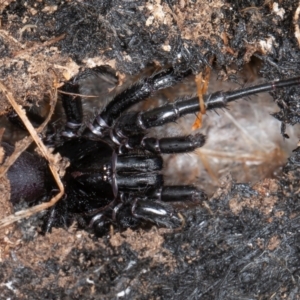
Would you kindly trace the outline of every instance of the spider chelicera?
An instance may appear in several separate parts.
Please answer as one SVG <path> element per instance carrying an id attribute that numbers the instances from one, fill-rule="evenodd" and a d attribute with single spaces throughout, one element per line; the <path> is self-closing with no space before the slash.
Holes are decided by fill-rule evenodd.
<path id="1" fill-rule="evenodd" d="M 200 106 L 198 97 L 177 101 L 143 112 L 126 112 L 130 107 L 146 99 L 154 92 L 171 86 L 193 73 L 189 70 L 184 72 L 176 72 L 172 67 L 139 81 L 113 98 L 95 119 L 85 125 L 83 124 L 82 101 L 79 92 L 81 80 L 102 71 L 101 66 L 81 72 L 63 86 L 62 102 L 67 121 L 64 129 L 44 139 L 46 144 L 50 145 L 64 157 L 69 158 L 70 164 L 62 180 L 65 187 L 65 195 L 47 214 L 45 230 L 49 231 L 53 226 L 69 226 L 75 219 L 83 227 L 92 228 L 96 233 L 103 234 L 111 223 L 121 228 L 134 228 L 149 222 L 160 226 L 173 227 L 179 226 L 181 221 L 171 202 L 184 201 L 202 201 L 206 199 L 206 193 L 192 185 L 172 186 L 165 186 L 161 172 L 163 164 L 162 153 L 182 153 L 191 152 L 205 143 L 205 136 L 199 133 L 194 135 L 159 138 L 147 137 L 147 130 L 176 120 L 182 116 L 199 112 Z M 27 202 L 50 198 L 56 188 L 45 161 L 34 154 L 24 152 L 7 173 L 11 184 L 11 201 L 16 204 L 21 198 Z M 219 91 L 204 97 L 206 110 L 225 108 L 227 103 L 246 96 L 299 84 L 300 77 L 282 80 L 232 91 L 224 92 Z M 11 146 L 3 143 L 7 155 L 12 152 Z"/>

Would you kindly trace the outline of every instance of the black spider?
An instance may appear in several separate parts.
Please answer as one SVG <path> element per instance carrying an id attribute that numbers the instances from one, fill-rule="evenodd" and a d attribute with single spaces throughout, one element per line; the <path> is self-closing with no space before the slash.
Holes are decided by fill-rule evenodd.
<path id="1" fill-rule="evenodd" d="M 196 97 L 167 104 L 145 112 L 125 112 L 133 105 L 144 100 L 156 91 L 173 85 L 190 75 L 192 71 L 176 72 L 170 68 L 138 82 L 115 97 L 93 121 L 84 126 L 83 122 L 81 96 L 63 94 L 62 101 L 67 121 L 63 130 L 45 138 L 45 143 L 50 144 L 64 157 L 69 159 L 70 165 L 62 179 L 65 187 L 65 195 L 48 213 L 46 232 L 53 226 L 68 226 L 76 219 L 81 226 L 93 228 L 97 233 L 103 233 L 112 222 L 121 228 L 136 227 L 149 222 L 168 227 L 180 226 L 180 219 L 170 202 L 183 201 L 201 201 L 207 198 L 205 193 L 192 185 L 174 186 L 165 186 L 160 172 L 163 166 L 162 153 L 182 153 L 191 152 L 205 143 L 205 137 L 201 134 L 177 137 L 169 137 L 158 139 L 147 136 L 147 129 L 175 121 L 183 115 L 199 112 L 199 101 Z M 11 201 L 16 204 L 21 198 L 28 202 L 52 197 L 55 186 L 45 161 L 36 155 L 25 151 L 7 173 L 11 184 Z M 227 92 L 216 92 L 205 97 L 206 110 L 225 108 L 227 103 L 243 97 L 288 86 L 300 84 L 299 77 Z M 79 94 L 80 81 L 103 70 L 98 67 L 82 72 L 63 86 L 62 91 Z M 12 147 L 3 143 L 7 156 L 12 152 Z"/>

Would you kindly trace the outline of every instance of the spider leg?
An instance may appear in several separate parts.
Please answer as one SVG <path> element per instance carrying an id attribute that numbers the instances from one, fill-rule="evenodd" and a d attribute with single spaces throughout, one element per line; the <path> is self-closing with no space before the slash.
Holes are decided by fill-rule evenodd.
<path id="1" fill-rule="evenodd" d="M 160 198 L 161 201 L 166 202 L 179 202 L 184 200 L 185 201 L 202 201 L 207 200 L 207 195 L 201 190 L 196 188 L 192 185 L 183 185 L 179 186 L 175 185 L 173 186 L 163 186 L 159 194 Z"/>
<path id="2" fill-rule="evenodd" d="M 67 122 L 65 126 L 65 130 L 62 132 L 62 136 L 69 138 L 77 137 L 77 130 L 81 127 L 83 119 L 82 104 L 82 99 L 80 93 L 80 89 L 82 82 L 88 79 L 89 80 L 96 78 L 105 82 L 116 84 L 117 83 L 117 79 L 116 75 L 112 72 L 111 68 L 107 66 L 98 66 L 93 68 L 87 69 L 81 72 L 63 85 L 61 89 L 62 95 L 62 102 L 64 111 L 66 116 Z"/>
<path id="3" fill-rule="evenodd" d="M 181 221 L 173 207 L 169 204 L 161 201 L 152 200 L 152 201 L 145 197 L 137 196 L 132 196 L 132 199 L 126 203 L 121 203 L 115 207 L 113 214 L 113 220 L 123 228 L 134 228 L 140 225 L 144 222 L 151 222 L 156 224 L 160 226 L 171 228 L 175 228 L 180 226 Z"/>
<path id="4" fill-rule="evenodd" d="M 141 223 L 141 221 L 149 221 L 158 225 L 170 228 L 180 227 L 181 220 L 173 206 L 166 202 L 195 201 L 202 201 L 207 199 L 206 194 L 202 191 L 195 188 L 194 186 L 187 185 L 185 186 L 167 186 L 147 192 L 144 197 L 133 196 L 131 200 L 124 204 L 120 204 L 114 211 L 114 218 L 123 227 L 135 227 Z"/>
<path id="5" fill-rule="evenodd" d="M 112 222 L 124 229 L 127 228 L 135 228 L 139 226 L 144 222 L 151 222 L 164 227 L 172 228 L 179 227 L 181 221 L 172 205 L 154 199 L 150 199 L 145 196 L 138 195 L 133 193 L 122 197 L 122 202 L 115 206 L 112 211 L 108 211 L 97 214 L 90 220 L 89 225 L 98 234 L 103 234 L 107 228 L 107 225 Z"/>
<path id="6" fill-rule="evenodd" d="M 181 226 L 181 219 L 172 205 L 166 202 L 193 201 L 193 202 L 207 199 L 205 193 L 197 189 L 193 186 L 188 185 L 186 186 L 165 186 L 161 188 L 151 189 L 144 194 L 132 192 L 126 194 L 122 193 L 121 202 L 112 209 L 114 210 L 108 209 L 96 214 L 92 218 L 87 219 L 88 227 L 93 229 L 96 234 L 102 235 L 107 231 L 111 221 L 116 223 L 122 228 L 135 228 L 145 222 L 151 222 L 160 226 L 171 228 L 175 228 Z M 73 220 L 68 218 L 63 205 L 59 208 L 55 206 L 49 213 L 49 217 L 44 229 L 45 232 L 49 232 L 54 224 L 66 227 L 70 226 Z M 57 212 L 58 208 L 61 211 Z"/>
<path id="7" fill-rule="evenodd" d="M 181 221 L 173 207 L 167 203 L 159 201 L 151 201 L 144 199 L 135 198 L 132 204 L 131 208 L 131 212 L 132 216 L 138 219 L 152 222 L 160 226 L 171 228 L 179 227 L 181 222 Z"/>
<path id="8" fill-rule="evenodd" d="M 79 89 L 79 85 L 77 80 L 73 80 L 64 84 L 61 90 L 66 93 L 71 93 L 69 94 L 63 94 L 62 99 L 62 103 L 63 107 L 66 117 L 67 122 L 66 123 L 64 131 L 62 132 L 62 136 L 70 138 L 75 137 L 77 130 L 81 127 L 83 117 L 82 106 L 81 96 L 73 95 L 80 93 Z"/>
<path id="9" fill-rule="evenodd" d="M 132 106 L 144 100 L 150 96 L 154 92 L 166 88 L 175 84 L 180 81 L 187 76 L 192 74 L 191 70 L 186 71 L 181 73 L 176 73 L 173 68 L 170 68 L 145 79 L 141 80 L 119 94 L 111 101 L 101 113 L 97 116 L 93 122 L 89 124 L 89 128 L 94 135 L 102 136 L 104 129 L 112 126 L 122 113 Z M 83 133 L 88 135 L 88 130 Z"/>
<path id="10" fill-rule="evenodd" d="M 167 154 L 176 153 L 185 153 L 194 151 L 194 150 L 203 146 L 205 142 L 205 136 L 199 133 L 193 135 L 174 137 L 160 138 L 162 139 L 143 137 L 139 135 L 133 136 L 128 138 L 127 145 L 131 148 L 139 147 L 150 152 L 155 153 L 169 153 Z"/>
<path id="11" fill-rule="evenodd" d="M 199 100 L 197 96 L 189 99 L 179 101 L 161 106 L 145 112 L 133 113 L 126 114 L 120 117 L 115 128 L 115 132 L 117 136 L 124 137 L 128 136 L 129 137 L 134 133 L 140 133 L 145 132 L 146 129 L 153 127 L 161 126 L 167 123 L 174 122 L 181 117 L 188 114 L 197 113 L 200 109 Z M 291 78 L 291 79 L 276 81 L 233 91 L 223 92 L 219 91 L 206 96 L 205 101 L 206 110 L 212 110 L 226 107 L 227 103 L 237 100 L 241 98 L 263 92 L 267 92 L 286 87 L 297 85 L 300 83 L 300 77 Z"/>

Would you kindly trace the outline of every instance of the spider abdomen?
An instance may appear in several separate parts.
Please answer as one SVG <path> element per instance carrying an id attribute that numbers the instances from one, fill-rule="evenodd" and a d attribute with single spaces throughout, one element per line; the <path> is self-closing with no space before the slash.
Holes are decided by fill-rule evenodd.
<path id="1" fill-rule="evenodd" d="M 29 203 L 42 199 L 50 190 L 53 183 L 53 179 L 49 169 L 45 160 L 38 156 L 25 151 L 20 156 L 16 161 L 10 168 L 7 173 L 7 178 L 9 179 L 11 187 L 11 202 L 14 204 L 20 203 L 22 201 Z M 13 153 L 14 147 L 6 143 L 1 143 L 1 145 L 5 151 L 5 156 L 11 155 Z"/>

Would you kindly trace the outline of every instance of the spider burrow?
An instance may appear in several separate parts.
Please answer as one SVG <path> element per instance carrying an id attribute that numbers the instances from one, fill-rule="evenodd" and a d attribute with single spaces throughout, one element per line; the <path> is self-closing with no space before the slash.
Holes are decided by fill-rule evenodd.
<path id="1" fill-rule="evenodd" d="M 165 186 L 161 173 L 163 166 L 162 153 L 187 153 L 203 146 L 205 142 L 205 136 L 199 133 L 193 135 L 159 138 L 147 137 L 147 130 L 176 120 L 185 115 L 200 112 L 200 106 L 198 97 L 181 100 L 142 112 L 131 112 L 126 111 L 135 104 L 143 101 L 155 92 L 173 85 L 192 74 L 191 70 L 180 72 L 170 68 L 143 79 L 116 95 L 96 117 L 85 125 L 83 123 L 82 100 L 79 90 L 81 80 L 90 76 L 96 76 L 104 68 L 98 67 L 81 72 L 62 86 L 62 102 L 66 118 L 65 128 L 45 136 L 44 141 L 46 145 L 53 147 L 55 152 L 68 159 L 70 163 L 62 180 L 64 187 L 64 197 L 50 209 L 47 214 L 44 230 L 49 231 L 53 226 L 68 227 L 75 219 L 83 228 L 90 228 L 100 235 L 108 230 L 111 223 L 121 228 L 135 228 L 149 222 L 162 226 L 174 228 L 180 226 L 182 221 L 171 202 L 194 201 L 200 203 L 207 199 L 205 192 L 192 185 Z M 42 200 L 49 200 L 57 189 L 45 161 L 33 154 L 24 152 L 7 173 L 12 189 L 11 203 L 18 203 L 21 195 L 25 201 L 35 203 Z M 281 80 L 227 92 L 220 91 L 204 96 L 205 110 L 214 110 L 226 107 L 227 103 L 255 94 L 300 84 L 300 77 L 290 79 Z M 11 153 L 11 146 L 1 143 L 7 154 Z"/>

